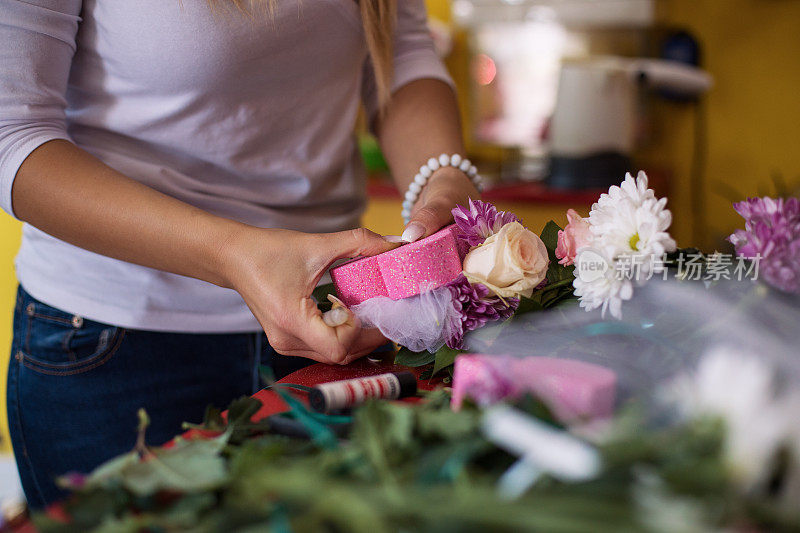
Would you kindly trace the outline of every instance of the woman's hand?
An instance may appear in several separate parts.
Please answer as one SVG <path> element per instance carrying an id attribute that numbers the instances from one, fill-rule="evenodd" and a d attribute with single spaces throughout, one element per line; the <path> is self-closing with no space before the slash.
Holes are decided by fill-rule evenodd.
<path id="1" fill-rule="evenodd" d="M 436 171 L 431 177 L 421 192 L 418 200 L 412 209 L 411 218 L 402 235 L 402 240 L 412 242 L 434 233 L 453 220 L 451 210 L 458 205 L 466 205 L 469 198 L 476 200 L 481 196 L 479 192 L 466 174 L 459 170 L 451 167 L 444 167 Z"/>
<path id="2" fill-rule="evenodd" d="M 442 154 L 460 154 L 463 158 L 466 152 L 462 140 L 458 107 L 454 92 L 450 85 L 440 79 L 416 79 L 396 90 L 383 114 L 376 119 L 376 130 L 384 156 L 389 165 L 395 183 L 402 196 L 407 191 L 421 165 L 433 157 L 438 157 Z M 479 199 L 479 194 L 469 178 L 460 170 L 450 167 L 445 167 L 436 170 L 428 180 L 411 212 L 411 219 L 402 235 L 403 240 L 411 242 L 432 234 L 452 221 L 451 210 L 458 205 L 466 205 L 468 198 Z"/>
<path id="3" fill-rule="evenodd" d="M 272 347 L 280 354 L 305 357 L 329 364 L 346 364 L 369 353 L 387 341 L 377 329 L 362 329 L 354 315 L 347 323 L 334 327 L 326 325 L 311 293 L 330 264 L 339 258 L 375 255 L 397 246 L 385 240 L 380 236 L 362 228 L 330 234 L 310 234 L 285 230 L 263 229 L 246 226 L 237 229 L 220 251 L 220 260 L 227 286 L 238 291 L 262 326 Z"/>

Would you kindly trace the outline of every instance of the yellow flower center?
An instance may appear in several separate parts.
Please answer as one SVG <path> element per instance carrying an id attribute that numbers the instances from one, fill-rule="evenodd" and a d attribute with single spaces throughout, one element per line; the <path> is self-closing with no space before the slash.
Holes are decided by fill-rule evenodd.
<path id="1" fill-rule="evenodd" d="M 638 233 L 636 233 L 630 238 L 629 243 L 630 248 L 634 251 L 638 249 L 637 246 L 640 240 Z"/>

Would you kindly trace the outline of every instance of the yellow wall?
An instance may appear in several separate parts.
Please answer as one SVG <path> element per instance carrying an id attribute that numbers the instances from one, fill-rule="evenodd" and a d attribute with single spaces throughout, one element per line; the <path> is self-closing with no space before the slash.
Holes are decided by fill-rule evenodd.
<path id="1" fill-rule="evenodd" d="M 11 342 L 11 326 L 16 286 L 16 282 L 13 269 L 13 258 L 19 246 L 20 234 L 20 224 L 4 213 L 0 212 L 0 407 L 0 452 L 10 451 L 10 447 L 7 437 L 7 422 L 5 404 L 6 374 Z"/>
<path id="2" fill-rule="evenodd" d="M 658 15 L 661 24 L 686 28 L 698 38 L 703 49 L 704 67 L 715 77 L 715 86 L 706 98 L 707 156 L 704 168 L 707 205 L 706 223 L 700 244 L 708 248 L 721 247 L 723 237 L 743 224 L 724 195 L 722 183 L 737 192 L 739 197 L 773 193 L 771 174 L 778 172 L 797 187 L 800 177 L 800 61 L 800 2 L 775 0 L 659 0 Z M 689 176 L 691 165 L 694 116 L 691 110 L 672 104 L 660 103 L 655 111 L 656 123 L 662 124 L 658 142 L 649 151 L 647 158 L 672 167 L 676 176 L 669 202 L 675 212 L 676 234 L 680 245 L 692 244 L 689 211 Z"/>

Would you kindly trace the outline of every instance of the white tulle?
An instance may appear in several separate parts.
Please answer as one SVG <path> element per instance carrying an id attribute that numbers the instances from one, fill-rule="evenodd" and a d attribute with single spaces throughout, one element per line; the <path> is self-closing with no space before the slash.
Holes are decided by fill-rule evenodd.
<path id="1" fill-rule="evenodd" d="M 432 353 L 440 349 L 454 333 L 453 329 L 459 315 L 453 304 L 452 292 L 444 286 L 432 290 L 424 291 L 419 295 L 399 300 L 394 300 L 383 296 L 371 298 L 351 308 L 364 327 L 376 327 L 389 339 L 414 351 L 427 350 Z"/>

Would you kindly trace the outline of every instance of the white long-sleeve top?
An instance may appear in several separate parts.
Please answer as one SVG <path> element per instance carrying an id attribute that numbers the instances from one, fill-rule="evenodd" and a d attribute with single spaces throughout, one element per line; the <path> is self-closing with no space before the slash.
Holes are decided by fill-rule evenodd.
<path id="1" fill-rule="evenodd" d="M 279 0 L 272 18 L 256 11 L 247 16 L 232 7 L 232 0 L 217 0 L 213 10 L 207 0 L 0 0 L 0 207 L 12 214 L 11 192 L 17 170 L 32 150 L 52 139 L 68 139 L 126 176 L 209 212 L 254 225 L 314 232 L 332 232 L 357 226 L 365 201 L 364 174 L 352 132 L 360 101 L 375 111 L 375 91 L 357 4 L 354 0 Z M 16 265 L 19 282 L 34 298 L 72 313 L 121 327 L 178 332 L 220 332 L 257 331 L 260 327 L 237 293 L 205 282 L 115 260 L 62 242 L 26 224 Z M 422 0 L 400 0 L 395 38 L 394 89 L 420 78 L 450 79 L 432 47 Z"/>

